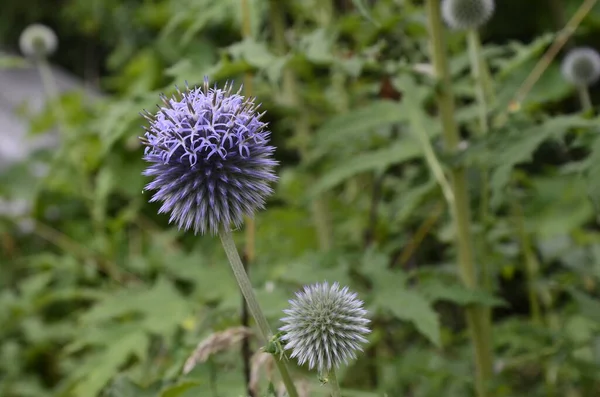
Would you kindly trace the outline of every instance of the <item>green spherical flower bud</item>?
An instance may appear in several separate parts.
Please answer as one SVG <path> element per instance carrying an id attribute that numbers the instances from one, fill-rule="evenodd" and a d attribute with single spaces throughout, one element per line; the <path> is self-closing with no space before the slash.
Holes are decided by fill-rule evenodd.
<path id="1" fill-rule="evenodd" d="M 366 318 L 367 311 L 363 309 L 363 302 L 357 298 L 356 293 L 350 292 L 347 287 L 340 288 L 338 283 L 330 285 L 326 282 L 303 287 L 302 291 L 296 293 L 296 299 L 290 301 L 291 307 L 283 312 L 289 315 L 280 321 L 287 324 L 279 329 L 284 333 L 280 338 L 285 344 L 284 349 L 292 351 L 291 358 L 297 358 L 300 365 L 308 362 L 309 370 L 316 367 L 321 374 L 326 374 L 332 369 L 347 361 L 356 357 L 356 352 L 363 350 L 361 345 L 367 342 L 364 336 L 371 331 L 366 326 L 371 321 Z"/>
<path id="2" fill-rule="evenodd" d="M 484 24 L 490 19 L 494 12 L 495 8 L 494 0 L 442 0 L 442 15 L 447 24 L 452 28 L 462 30 L 478 28 Z"/>
<path id="3" fill-rule="evenodd" d="M 20 49 L 23 54 L 28 57 L 43 57 L 51 55 L 56 49 L 58 45 L 58 40 L 56 35 L 52 29 L 44 25 L 38 24 L 32 24 L 25 29 L 20 35 L 19 42 Z"/>
<path id="4" fill-rule="evenodd" d="M 581 86 L 589 86 L 597 82 L 600 77 L 600 56 L 597 51 L 591 48 L 581 47 L 572 50 L 567 54 L 562 63 L 561 71 L 565 79 L 574 85 Z"/>

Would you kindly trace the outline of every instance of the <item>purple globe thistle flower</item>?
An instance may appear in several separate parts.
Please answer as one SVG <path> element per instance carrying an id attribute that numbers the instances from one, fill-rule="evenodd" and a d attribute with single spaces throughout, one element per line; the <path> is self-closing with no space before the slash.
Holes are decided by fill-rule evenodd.
<path id="1" fill-rule="evenodd" d="M 474 29 L 479 27 L 484 24 L 490 19 L 494 12 L 495 8 L 494 0 L 442 0 L 442 17 L 451 28 L 459 30 Z"/>
<path id="2" fill-rule="evenodd" d="M 264 207 L 265 200 L 273 192 L 270 183 L 278 180 L 273 170 L 277 163 L 272 157 L 275 148 L 268 145 L 270 133 L 260 119 L 264 113 L 258 113 L 253 100 L 232 92 L 231 84 L 226 85 L 224 89 L 210 88 L 206 77 L 202 88 L 187 89 L 170 99 L 161 94 L 163 105 L 154 116 L 146 111 L 142 114 L 150 124 L 141 140 L 145 147 L 144 160 L 150 163 L 143 175 L 155 178 L 145 188 L 156 191 L 150 201 L 163 203 L 158 213 L 170 213 L 170 223 L 174 222 L 183 230 L 193 229 L 195 234 L 199 232 L 217 234 L 220 228 L 238 227 L 242 224 L 244 216 L 252 216 L 256 210 Z"/>
<path id="3" fill-rule="evenodd" d="M 309 369 L 316 367 L 320 374 L 326 375 L 331 369 L 337 368 L 340 364 L 356 357 L 356 351 L 362 351 L 361 345 L 367 341 L 364 335 L 370 332 L 366 325 L 371 321 L 366 318 L 367 311 L 363 309 L 363 302 L 357 298 L 357 294 L 349 291 L 347 287 L 340 288 L 337 282 L 331 286 L 325 282 L 307 286 L 301 291 L 296 293 L 296 300 L 289 300 L 291 307 L 283 312 L 289 316 L 280 320 L 287 324 L 279 329 L 285 333 L 280 338 L 285 343 L 284 348 L 292 350 L 291 357 L 297 357 L 300 365 L 308 362 Z"/>
<path id="4" fill-rule="evenodd" d="M 580 47 L 572 50 L 567 54 L 562 63 L 561 68 L 562 73 L 565 79 L 573 85 L 582 86 L 590 86 L 597 82 L 600 77 L 600 55 L 595 49 L 587 47 Z"/>

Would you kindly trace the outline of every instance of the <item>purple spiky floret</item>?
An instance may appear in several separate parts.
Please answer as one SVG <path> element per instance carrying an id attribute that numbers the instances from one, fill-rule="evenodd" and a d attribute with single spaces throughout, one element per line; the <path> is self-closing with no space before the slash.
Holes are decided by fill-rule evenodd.
<path id="1" fill-rule="evenodd" d="M 151 163 L 142 175 L 154 178 L 145 188 L 155 191 L 150 201 L 163 203 L 158 213 L 170 213 L 170 222 L 174 222 L 183 230 L 193 229 L 195 233 L 217 233 L 220 228 L 238 227 L 242 224 L 244 216 L 252 216 L 256 210 L 263 208 L 267 197 L 272 193 L 271 183 L 277 180 L 274 169 L 278 162 L 272 158 L 275 147 L 269 146 L 270 132 L 266 129 L 267 124 L 260 120 L 264 113 L 258 113 L 254 100 L 232 92 L 232 84 L 227 84 L 223 89 L 211 88 L 206 78 L 202 87 L 181 91 L 171 98 L 161 95 L 162 103 L 155 115 L 145 111 L 143 115 L 150 124 L 141 140 L 145 147 L 144 160 Z"/>

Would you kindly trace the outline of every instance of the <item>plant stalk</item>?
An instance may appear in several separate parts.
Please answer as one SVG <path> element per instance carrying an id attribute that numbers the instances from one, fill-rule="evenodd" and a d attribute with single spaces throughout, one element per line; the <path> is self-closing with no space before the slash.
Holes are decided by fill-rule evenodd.
<path id="1" fill-rule="evenodd" d="M 328 383 L 330 386 L 331 392 L 331 396 L 334 397 L 341 397 L 341 391 L 337 377 L 336 373 L 335 368 L 333 368 L 329 371 L 328 378 Z"/>
<path id="2" fill-rule="evenodd" d="M 579 98 L 580 102 L 582 108 L 585 113 L 590 113 L 590 115 L 593 111 L 593 106 L 588 87 L 586 86 L 579 86 L 578 89 Z"/>
<path id="3" fill-rule="evenodd" d="M 491 101 L 494 95 L 491 78 L 488 67 L 483 58 L 481 40 L 478 31 L 474 29 L 470 29 L 467 33 L 468 49 L 471 66 L 471 74 L 475 85 L 480 137 L 484 137 L 488 134 L 489 130 L 488 114 L 489 110 L 488 100 Z M 478 239 L 478 252 L 481 259 L 481 281 L 484 288 L 490 294 L 493 290 L 492 276 L 485 255 L 489 250 L 486 237 L 489 229 L 492 222 L 489 211 L 489 198 L 490 194 L 489 181 L 489 173 L 487 165 L 482 165 L 480 169 L 480 197 L 479 220 L 483 228 Z M 484 308 L 486 319 L 485 323 L 487 336 L 488 340 L 492 341 L 492 310 L 489 308 Z"/>
<path id="4" fill-rule="evenodd" d="M 231 231 L 222 228 L 219 234 L 224 249 L 240 289 L 246 301 L 249 310 L 257 325 L 264 344 L 268 343 L 273 335 L 266 318 L 259 304 L 247 274 L 244 269 L 244 266 L 238 253 Z M 287 390 L 289 397 L 298 397 L 298 393 L 288 371 L 287 367 L 283 361 L 276 359 L 274 361 L 280 373 L 283 382 Z"/>
<path id="5" fill-rule="evenodd" d="M 455 107 L 444 38 L 444 30 L 441 18 L 440 4 L 438 0 L 426 0 L 427 13 L 429 25 L 429 31 L 432 49 L 432 59 L 439 84 L 437 99 L 443 127 L 443 136 L 447 151 L 456 152 L 460 139 L 457 126 L 454 117 Z M 478 284 L 473 254 L 472 237 L 470 230 L 470 219 L 469 196 L 467 185 L 465 169 L 459 166 L 451 169 L 451 182 L 455 198 L 454 204 L 451 209 L 454 217 L 457 230 L 458 263 L 461 279 L 467 288 L 476 289 Z M 488 324 L 489 320 L 483 307 L 474 304 L 466 309 L 467 323 L 475 351 L 476 382 L 477 396 L 482 397 L 487 396 L 487 383 L 492 377 L 493 369 L 492 360 L 492 346 L 487 330 L 491 328 Z"/>

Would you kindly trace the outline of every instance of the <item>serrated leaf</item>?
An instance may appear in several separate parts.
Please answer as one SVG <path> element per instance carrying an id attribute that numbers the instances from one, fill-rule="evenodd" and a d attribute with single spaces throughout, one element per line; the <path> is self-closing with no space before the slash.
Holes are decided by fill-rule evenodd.
<path id="1" fill-rule="evenodd" d="M 537 149 L 543 142 L 551 138 L 559 138 L 571 128 L 593 127 L 598 120 L 588 120 L 584 119 L 579 116 L 564 116 L 555 118 L 545 121 L 543 124 L 531 127 L 523 131 L 513 131 L 506 136 L 502 137 L 502 141 L 493 150 L 495 154 L 491 162 L 495 166 L 491 174 L 490 183 L 492 194 L 491 206 L 496 207 L 501 203 L 503 191 L 508 184 L 511 177 L 512 170 L 519 164 L 524 163 L 530 160 Z"/>
<path id="2" fill-rule="evenodd" d="M 96 396 L 99 392 L 119 370 L 129 357 L 133 355 L 143 360 L 145 359 L 149 341 L 147 336 L 138 329 L 133 329 L 128 334 L 124 334 L 119 338 L 106 341 L 106 348 L 100 351 L 94 356 L 86 360 L 84 365 L 80 366 L 71 374 L 71 378 L 77 379 L 76 385 L 74 389 L 74 395 L 87 396 Z"/>

